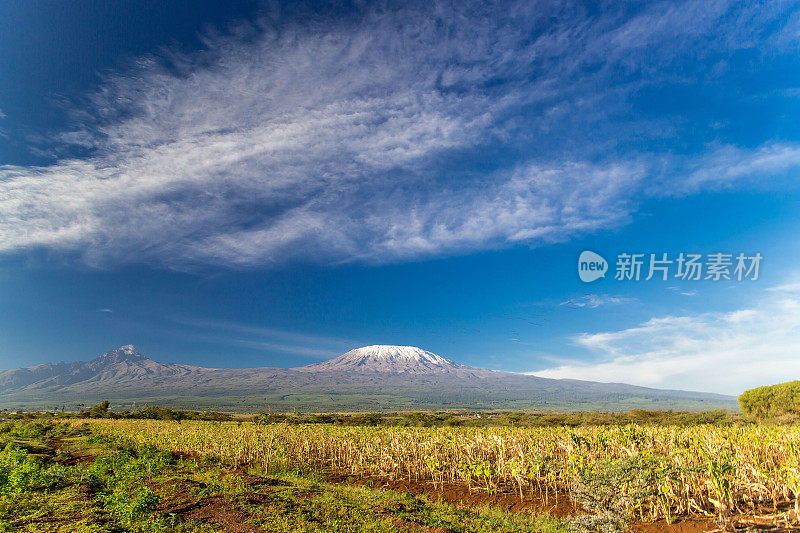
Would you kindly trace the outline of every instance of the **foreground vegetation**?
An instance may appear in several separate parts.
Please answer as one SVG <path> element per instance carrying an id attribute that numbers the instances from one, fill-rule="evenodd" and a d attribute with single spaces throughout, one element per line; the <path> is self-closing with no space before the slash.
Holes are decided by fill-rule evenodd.
<path id="1" fill-rule="evenodd" d="M 423 526 L 429 531 L 623 531 L 632 523 L 702 516 L 726 528 L 746 517 L 769 515 L 772 523 L 797 524 L 800 501 L 800 428 L 784 425 L 759 425 L 746 416 L 724 411 L 692 413 L 635 410 L 627 413 L 483 413 L 457 412 L 340 414 L 270 414 L 239 416 L 147 406 L 136 411 L 113 412 L 105 402 L 79 413 L 14 413 L 0 429 L 0 530 L 175 531 L 400 531 Z M 514 497 L 526 511 L 522 514 L 489 508 L 467 510 L 437 500 L 454 486 L 467 495 Z M 568 501 L 572 517 L 565 521 L 536 515 L 556 502 Z M 371 488 L 375 482 L 394 489 L 399 482 L 410 496 Z M 357 487 L 331 483 L 327 480 L 359 482 Z M 527 504 L 538 501 L 546 503 L 535 508 Z"/>
<path id="2" fill-rule="evenodd" d="M 95 432 L 84 422 L 17 421 L 0 425 L 0 531 L 152 532 L 157 531 L 197 532 L 226 531 L 255 533 L 263 531 L 286 532 L 370 531 L 379 532 L 418 530 L 432 532 L 535 531 L 555 533 L 566 530 L 565 524 L 559 520 L 527 514 L 506 513 L 491 509 L 466 509 L 397 492 L 327 482 L 324 477 L 296 469 L 272 469 L 270 477 L 256 476 L 208 456 L 189 456 L 167 449 Z"/>
<path id="3" fill-rule="evenodd" d="M 652 520 L 691 515 L 715 516 L 724 522 L 737 514 L 789 511 L 800 499 L 800 429 L 788 427 L 736 426 L 724 427 L 707 425 L 690 427 L 619 426 L 554 427 L 550 428 L 362 427 L 316 425 L 186 422 L 180 423 L 143 420 L 97 420 L 93 427 L 133 445 L 158 447 L 198 456 L 218 458 L 227 464 L 254 467 L 267 474 L 300 467 L 354 475 L 429 481 L 440 484 L 461 483 L 473 489 L 491 492 L 510 486 L 521 494 L 542 489 L 569 494 L 601 522 L 620 524 L 634 520 Z"/>

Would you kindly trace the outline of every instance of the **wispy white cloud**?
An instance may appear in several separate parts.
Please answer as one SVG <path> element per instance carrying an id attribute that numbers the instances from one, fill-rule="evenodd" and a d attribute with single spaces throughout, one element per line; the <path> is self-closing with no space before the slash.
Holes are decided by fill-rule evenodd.
<path id="1" fill-rule="evenodd" d="M 620 296 L 597 294 L 587 294 L 582 296 L 569 299 L 560 303 L 560 305 L 570 308 L 589 308 L 594 309 L 602 306 L 613 305 L 618 305 L 636 302 L 635 298 Z"/>
<path id="2" fill-rule="evenodd" d="M 800 160 L 800 144 L 788 143 L 767 143 L 755 149 L 745 149 L 733 146 L 711 146 L 702 157 L 675 161 L 676 168 L 681 168 L 684 178 L 680 180 L 671 179 L 668 184 L 655 182 L 661 194 L 676 196 L 688 194 L 702 190 L 713 190 L 740 187 L 744 184 L 754 186 L 761 180 L 767 181 L 766 186 L 772 180 L 783 186 L 793 183 Z"/>
<path id="3" fill-rule="evenodd" d="M 569 363 L 532 373 L 544 377 L 581 379 L 608 382 L 622 382 L 664 388 L 674 388 L 736 394 L 750 387 L 787 381 L 800 372 L 800 294 L 788 288 L 766 292 L 758 305 L 729 312 L 653 318 L 636 327 L 618 331 L 582 334 L 574 340 L 595 354 L 595 358 L 585 364 Z"/>
<path id="4" fill-rule="evenodd" d="M 276 328 L 227 321 L 189 318 L 172 318 L 170 322 L 191 328 L 191 338 L 222 344 L 246 347 L 268 352 L 277 352 L 314 358 L 329 359 L 360 345 L 359 343 L 352 340 L 335 337 L 297 332 Z"/>
<path id="5" fill-rule="evenodd" d="M 687 194 L 778 177 L 800 166 L 800 147 L 769 141 L 756 150 L 719 144 L 694 157 L 628 151 L 628 141 L 674 137 L 674 127 L 655 116 L 631 121 L 629 96 L 655 83 L 657 76 L 680 77 L 685 60 L 698 62 L 766 42 L 778 49 L 790 49 L 796 43 L 776 8 L 762 9 L 735 3 L 694 1 L 629 8 L 607 6 L 602 15 L 589 14 L 580 5 L 511 3 L 500 6 L 430 4 L 402 10 L 374 11 L 348 22 L 273 25 L 267 21 L 205 38 L 204 52 L 188 55 L 172 52 L 140 59 L 130 70 L 107 78 L 99 90 L 74 110 L 75 129 L 46 139 L 46 151 L 63 155 L 53 165 L 38 167 L 0 166 L 0 254 L 43 248 L 75 254 L 93 266 L 146 260 L 177 269 L 199 264 L 253 267 L 296 259 L 381 262 L 513 245 L 547 243 L 628 223 L 640 197 Z M 82 159 L 65 157 L 75 146 L 92 154 Z"/>
<path id="6" fill-rule="evenodd" d="M 677 286 L 668 286 L 667 289 L 677 293 L 684 296 L 694 296 L 698 295 L 698 291 L 694 289 L 687 289 Z"/>
<path id="7" fill-rule="evenodd" d="M 765 289 L 768 291 L 772 292 L 787 293 L 800 292 L 800 282 L 794 282 L 794 281 Z"/>
<path id="8" fill-rule="evenodd" d="M 274 352 L 295 355 L 324 360 L 330 359 L 342 354 L 344 351 L 335 351 L 330 349 L 288 344 L 284 344 L 273 342 L 253 340 L 254 339 L 227 339 L 226 344 L 245 347 L 267 352 Z"/>

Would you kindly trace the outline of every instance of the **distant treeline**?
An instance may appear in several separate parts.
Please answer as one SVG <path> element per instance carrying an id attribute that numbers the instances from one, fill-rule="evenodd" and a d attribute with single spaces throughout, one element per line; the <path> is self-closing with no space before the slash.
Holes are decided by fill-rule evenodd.
<path id="1" fill-rule="evenodd" d="M 782 418 L 791 419 L 800 416 L 800 380 L 769 386 L 764 386 L 748 390 L 739 396 L 739 403 L 743 413 L 760 420 Z"/>
<path id="2" fill-rule="evenodd" d="M 263 413 L 255 420 L 260 423 L 321 424 L 330 424 L 352 426 L 419 426 L 423 427 L 442 426 L 484 427 L 491 426 L 532 427 L 642 424 L 690 426 L 704 424 L 728 425 L 742 421 L 738 414 L 722 410 L 699 412 L 654 411 L 639 409 L 633 409 L 624 413 L 581 412 L 563 413 L 500 412 L 496 413 L 450 412 L 373 413 L 355 414 L 273 414 Z"/>
<path id="3" fill-rule="evenodd" d="M 494 426 L 527 427 L 626 425 L 632 424 L 693 426 L 702 424 L 729 425 L 746 422 L 740 414 L 722 410 L 696 412 L 692 411 L 653 410 L 635 409 L 623 413 L 589 412 L 556 413 L 550 412 L 483 412 L 461 411 L 432 412 L 344 413 L 319 414 L 303 413 L 262 413 L 250 416 L 234 415 L 211 411 L 198 412 L 157 406 L 147 406 L 135 411 L 111 411 L 109 401 L 104 401 L 90 409 L 75 413 L 25 413 L 9 414 L 6 418 L 91 418 L 224 421 L 236 420 L 242 422 L 249 421 L 262 424 L 284 423 L 291 424 L 329 424 L 347 426 L 490 427 Z"/>
<path id="4" fill-rule="evenodd" d="M 117 412 L 110 410 L 110 402 L 106 400 L 89 409 L 78 412 L 44 413 L 35 412 L 13 413 L 5 416 L 10 419 L 29 418 L 96 418 L 129 419 L 182 420 L 226 421 L 235 419 L 232 415 L 213 411 L 206 411 L 202 412 L 173 409 L 168 407 L 152 406 L 147 405 L 140 409 L 133 411 L 126 410 Z"/>

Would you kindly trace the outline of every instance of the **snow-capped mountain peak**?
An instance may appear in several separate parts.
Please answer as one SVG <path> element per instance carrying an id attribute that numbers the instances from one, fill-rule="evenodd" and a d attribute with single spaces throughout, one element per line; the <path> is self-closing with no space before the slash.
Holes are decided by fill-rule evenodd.
<path id="1" fill-rule="evenodd" d="M 447 372 L 462 367 L 434 353 L 412 346 L 372 345 L 352 350 L 331 360 L 299 368 L 305 370 L 332 371 L 340 370 L 344 371 L 349 370 L 387 372 L 416 373 Z"/>
<path id="2" fill-rule="evenodd" d="M 116 349 L 104 353 L 97 357 L 94 361 L 103 362 L 119 362 L 129 360 L 136 360 L 145 359 L 145 356 L 140 353 L 133 345 L 125 345 Z"/>
<path id="3" fill-rule="evenodd" d="M 442 366 L 452 365 L 452 362 L 440 356 L 428 351 L 412 346 L 378 345 L 373 345 L 356 349 L 349 352 L 355 356 L 362 357 L 374 360 L 387 361 L 411 361 L 422 362 Z"/>

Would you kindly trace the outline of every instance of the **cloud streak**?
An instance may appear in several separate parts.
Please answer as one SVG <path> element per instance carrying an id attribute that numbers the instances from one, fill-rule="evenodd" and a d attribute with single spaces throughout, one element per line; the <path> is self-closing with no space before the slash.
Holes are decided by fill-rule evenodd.
<path id="1" fill-rule="evenodd" d="M 400 10 L 372 11 L 344 22 L 276 24 L 268 20 L 205 38 L 203 53 L 183 54 L 173 51 L 141 59 L 130 70 L 111 76 L 74 111 L 75 129 L 52 136 L 46 148 L 57 158 L 52 165 L 36 167 L 0 166 L 0 253 L 18 253 L 38 249 L 57 250 L 96 266 L 130 262 L 150 262 L 179 270 L 199 265 L 259 267 L 295 260 L 389 262 L 516 245 L 549 243 L 629 223 L 640 198 L 688 194 L 781 177 L 800 166 L 800 148 L 792 143 L 766 142 L 754 148 L 712 143 L 704 153 L 690 155 L 626 149 L 632 140 L 655 139 L 668 143 L 679 133 L 656 117 L 630 119 L 631 98 L 637 91 L 684 72 L 688 64 L 707 77 L 705 62 L 766 40 L 778 50 L 795 46 L 787 24 L 775 26 L 784 14 L 725 2 L 688 2 L 628 10 L 613 8 L 596 17 L 578 5 L 510 3 L 492 8 L 468 3 L 455 8 L 437 3 Z M 79 158 L 67 155 L 77 150 L 89 155 Z"/>
<path id="2" fill-rule="evenodd" d="M 559 305 L 569 308 L 587 308 L 594 309 L 602 306 L 613 305 L 621 305 L 636 302 L 635 298 L 620 296 L 597 294 L 587 294 L 580 297 L 576 297 L 562 302 Z"/>
<path id="3" fill-rule="evenodd" d="M 664 388 L 675 388 L 737 394 L 748 388 L 785 381 L 800 372 L 800 360 L 796 357 L 800 350 L 800 291 L 797 286 L 788 285 L 764 291 L 761 303 L 753 307 L 727 312 L 653 318 L 635 327 L 617 331 L 582 334 L 575 339 L 576 343 L 595 354 L 595 360 L 584 364 L 571 363 L 532 373 L 541 377 L 581 379 L 608 382 L 622 382 Z"/>
<path id="4" fill-rule="evenodd" d="M 184 318 L 172 318 L 172 322 L 192 329 L 192 338 L 223 344 L 250 348 L 262 351 L 284 353 L 326 360 L 332 358 L 351 349 L 360 344 L 352 340 L 297 332 L 274 328 L 233 322 L 213 320 Z"/>

